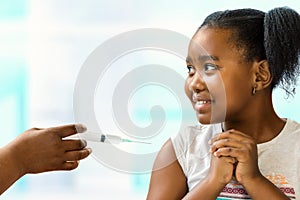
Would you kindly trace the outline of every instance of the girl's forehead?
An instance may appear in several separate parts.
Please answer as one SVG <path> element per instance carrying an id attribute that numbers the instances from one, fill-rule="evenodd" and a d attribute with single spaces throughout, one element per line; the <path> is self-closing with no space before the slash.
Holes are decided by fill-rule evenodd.
<path id="1" fill-rule="evenodd" d="M 193 37 L 191 41 L 192 42 L 199 43 L 203 45 L 207 43 L 210 44 L 226 44 L 228 45 L 231 40 L 232 43 L 232 36 L 233 31 L 229 29 L 213 28 L 203 27 L 197 31 Z"/>
<path id="2" fill-rule="evenodd" d="M 190 42 L 189 46 L 189 50 L 197 49 L 197 50 L 201 49 L 206 50 L 216 50 L 222 47 L 223 48 L 229 46 L 229 38 L 231 35 L 229 31 L 222 30 L 218 29 L 209 29 L 205 28 L 207 29 L 200 29 L 193 37 Z"/>
<path id="3" fill-rule="evenodd" d="M 232 31 L 228 29 L 212 28 L 202 27 L 204 28 L 199 29 L 193 37 L 190 42 L 188 50 L 188 57 L 199 60 L 197 59 L 200 57 L 208 57 L 205 55 L 209 55 L 209 57 L 217 57 L 222 60 L 231 58 L 234 59 L 238 59 L 236 58 L 241 56 L 240 55 L 237 50 L 233 40 L 232 39 Z"/>

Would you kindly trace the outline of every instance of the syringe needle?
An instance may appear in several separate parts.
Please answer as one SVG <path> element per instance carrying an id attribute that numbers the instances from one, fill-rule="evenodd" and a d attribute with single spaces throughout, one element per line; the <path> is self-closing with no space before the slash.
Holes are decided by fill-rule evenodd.
<path id="1" fill-rule="evenodd" d="M 122 139 L 122 142 L 126 142 L 137 143 L 150 144 L 152 144 L 148 142 L 138 141 L 126 139 Z"/>

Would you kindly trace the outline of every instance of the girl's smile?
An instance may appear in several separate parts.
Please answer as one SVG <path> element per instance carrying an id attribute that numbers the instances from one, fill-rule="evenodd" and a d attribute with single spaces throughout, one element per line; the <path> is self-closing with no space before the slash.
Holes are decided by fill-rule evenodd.
<path id="1" fill-rule="evenodd" d="M 211 108 L 211 104 L 215 102 L 209 97 L 201 96 L 196 93 L 193 93 L 192 100 L 192 101 L 194 104 L 194 108 L 197 113 L 202 114 L 209 112 L 210 112 Z"/>
<path id="2" fill-rule="evenodd" d="M 230 43 L 231 32 L 227 30 L 220 30 L 205 28 L 201 28 L 195 35 L 190 44 L 187 59 L 188 76 L 186 80 L 186 85 L 185 90 L 196 112 L 198 120 L 201 124 L 206 124 L 223 122 L 226 120 L 239 120 L 241 116 L 251 111 L 251 102 L 252 98 L 251 92 L 252 84 L 253 62 L 246 62 L 241 60 L 241 52 Z"/>

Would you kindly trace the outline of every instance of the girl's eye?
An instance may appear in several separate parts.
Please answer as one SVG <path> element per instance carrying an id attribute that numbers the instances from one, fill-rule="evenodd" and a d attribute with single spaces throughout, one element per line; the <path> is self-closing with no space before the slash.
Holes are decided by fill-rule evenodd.
<path id="1" fill-rule="evenodd" d="M 195 73 L 195 70 L 193 66 L 189 65 L 187 66 L 188 72 L 188 74 L 191 75 Z"/>
<path id="2" fill-rule="evenodd" d="M 218 66 L 210 63 L 208 63 L 204 65 L 204 71 L 207 72 L 215 70 L 218 70 Z"/>

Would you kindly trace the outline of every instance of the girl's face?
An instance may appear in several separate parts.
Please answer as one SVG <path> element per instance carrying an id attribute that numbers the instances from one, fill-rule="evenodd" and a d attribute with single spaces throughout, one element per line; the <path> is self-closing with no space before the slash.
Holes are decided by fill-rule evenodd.
<path id="1" fill-rule="evenodd" d="M 251 110 L 250 103 L 252 100 L 253 76 L 254 70 L 252 62 L 247 63 L 243 61 L 241 49 L 236 49 L 232 39 L 233 38 L 229 30 L 219 29 L 201 28 L 192 39 L 189 46 L 187 60 L 188 76 L 186 80 L 185 89 L 186 94 L 191 101 L 197 115 L 198 121 L 203 124 L 216 123 L 234 120 L 240 120 L 247 115 L 247 111 Z"/>

